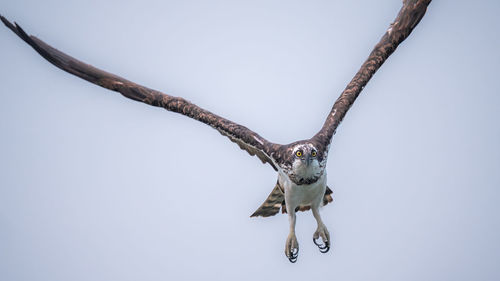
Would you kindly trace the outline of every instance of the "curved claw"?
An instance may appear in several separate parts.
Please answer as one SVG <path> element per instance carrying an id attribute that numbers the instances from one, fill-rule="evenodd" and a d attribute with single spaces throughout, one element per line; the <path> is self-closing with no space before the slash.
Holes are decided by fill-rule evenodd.
<path id="1" fill-rule="evenodd" d="M 322 246 L 323 248 L 323 244 L 318 244 L 320 243 L 316 242 L 316 239 L 320 239 L 318 238 L 314 238 L 313 236 L 313 243 L 317 246 L 321 248 Z"/>
<path id="2" fill-rule="evenodd" d="M 298 257 L 299 250 L 298 248 L 294 248 L 294 250 L 293 248 L 291 252 L 289 257 L 288 255 L 288 258 L 291 263 L 295 263 L 297 261 Z"/>
<path id="3" fill-rule="evenodd" d="M 316 238 L 313 238 L 313 243 L 318 247 L 320 252 L 322 253 L 326 253 L 328 252 L 330 248 L 330 244 L 329 241 L 327 241 L 323 244 L 319 244 L 316 240 Z"/>

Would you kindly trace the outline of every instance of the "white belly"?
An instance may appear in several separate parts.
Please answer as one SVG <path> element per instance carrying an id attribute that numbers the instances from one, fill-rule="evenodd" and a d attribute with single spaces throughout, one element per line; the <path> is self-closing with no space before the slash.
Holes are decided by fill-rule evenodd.
<path id="1" fill-rule="evenodd" d="M 293 209 L 299 206 L 305 206 L 309 205 L 316 206 L 320 206 L 326 189 L 326 170 L 323 174 L 314 184 L 309 184 L 297 185 L 289 179 L 287 175 L 283 173 L 279 173 L 279 181 L 280 185 L 284 188 L 285 192 L 285 201 L 286 205 Z"/>

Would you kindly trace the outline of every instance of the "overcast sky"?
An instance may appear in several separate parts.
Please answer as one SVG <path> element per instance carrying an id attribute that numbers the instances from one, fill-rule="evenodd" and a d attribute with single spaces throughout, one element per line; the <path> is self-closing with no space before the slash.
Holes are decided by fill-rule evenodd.
<path id="1" fill-rule="evenodd" d="M 321 210 L 323 218 L 332 235 L 333 249 L 322 255 L 311 241 L 316 225 L 310 212 L 298 214 L 297 233 L 301 249 L 297 264 L 290 264 L 283 252 L 288 229 L 288 217 L 248 218 L 273 189 L 277 175 L 271 167 L 250 156 L 210 127 L 188 118 L 130 100 L 68 74 L 49 64 L 5 27 L 0 28 L 0 272 L 0 280 L 329 280 L 500 280 L 500 239 L 500 92 L 498 67 L 500 63 L 500 1 L 433 1 L 423 20 L 368 84 L 337 131 L 331 149 L 328 166 L 328 185 L 334 190 L 334 202 Z M 119 1 L 3 0 L 0 13 L 51 45 L 79 59 L 136 82 L 187 99 L 211 111 L 246 126 L 272 142 L 285 143 L 308 138 L 318 131 L 334 102 L 402 7 L 400 0 L 316 1 L 223 1 Z"/>

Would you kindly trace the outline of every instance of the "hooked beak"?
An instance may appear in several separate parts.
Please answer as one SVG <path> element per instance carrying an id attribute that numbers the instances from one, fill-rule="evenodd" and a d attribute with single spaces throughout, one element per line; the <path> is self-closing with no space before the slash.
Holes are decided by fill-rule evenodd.
<path id="1" fill-rule="evenodd" d="M 311 157 L 308 155 L 307 155 L 304 160 L 305 163 L 308 168 L 309 166 L 312 161 Z"/>

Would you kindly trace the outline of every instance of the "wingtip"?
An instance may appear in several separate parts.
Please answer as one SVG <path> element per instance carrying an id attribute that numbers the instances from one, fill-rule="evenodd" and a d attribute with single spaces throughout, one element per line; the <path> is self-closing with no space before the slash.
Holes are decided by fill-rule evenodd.
<path id="1" fill-rule="evenodd" d="M 0 14 L 0 19 L 6 26 L 10 28 L 11 25 L 12 27 L 12 25 L 4 16 Z"/>
<path id="2" fill-rule="evenodd" d="M 14 22 L 14 24 L 13 24 L 3 16 L 1 15 L 0 14 L 0 19 L 4 24 L 6 26 L 10 29 L 17 34 L 19 34 L 19 31 L 18 31 L 20 28 L 18 24 Z"/>
<path id="3" fill-rule="evenodd" d="M 0 20 L 10 29 L 17 35 L 26 42 L 31 45 L 30 39 L 28 34 L 23 30 L 21 26 L 16 23 L 18 22 L 14 22 L 14 24 L 13 24 L 3 16 L 1 14 L 0 16 Z"/>
<path id="4" fill-rule="evenodd" d="M 13 24 L 3 16 L 1 15 L 0 14 L 0 19 L 4 24 L 5 25 L 10 29 L 17 33 L 17 30 L 20 29 L 19 25 L 15 22 L 13 23 L 15 24 Z"/>
<path id="5" fill-rule="evenodd" d="M 264 216 L 256 211 L 257 212 L 254 212 L 251 216 L 250 214 L 250 218 L 264 217 Z"/>

